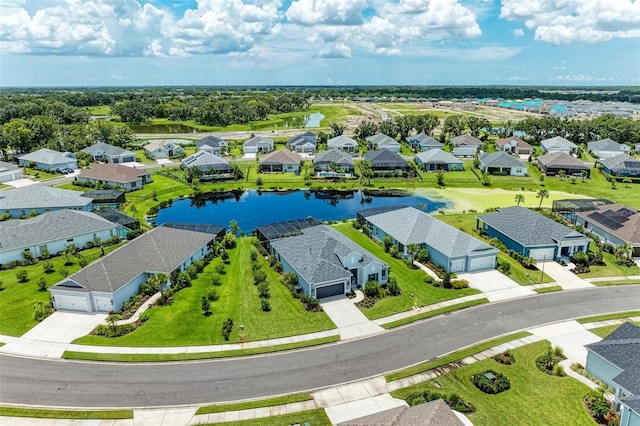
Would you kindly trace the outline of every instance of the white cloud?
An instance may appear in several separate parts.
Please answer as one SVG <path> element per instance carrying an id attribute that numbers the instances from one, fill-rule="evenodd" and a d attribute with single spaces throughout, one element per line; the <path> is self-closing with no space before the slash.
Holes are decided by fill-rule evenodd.
<path id="1" fill-rule="evenodd" d="M 357 25 L 363 22 L 362 12 L 367 6 L 366 0 L 297 0 L 292 3 L 286 12 L 286 16 L 289 22 L 305 25 L 315 25 L 319 24 L 336 25 Z"/>
<path id="2" fill-rule="evenodd" d="M 535 39 L 558 45 L 568 44 L 573 42 L 594 43 L 611 40 L 617 38 L 640 38 L 640 1 L 628 0 L 502 0 L 500 17 L 509 20 L 524 21 L 526 27 L 535 31 Z"/>
<path id="3" fill-rule="evenodd" d="M 566 61 L 561 61 L 563 62 L 559 65 L 553 67 L 554 70 L 565 70 L 567 68 L 566 63 Z"/>
<path id="4" fill-rule="evenodd" d="M 524 36 L 524 29 L 520 28 L 513 30 L 513 35 L 517 37 L 521 37 Z"/>
<path id="5" fill-rule="evenodd" d="M 351 48 L 347 45 L 343 43 L 341 43 L 334 45 L 325 47 L 319 50 L 315 56 L 321 58 L 347 58 L 351 57 Z"/>

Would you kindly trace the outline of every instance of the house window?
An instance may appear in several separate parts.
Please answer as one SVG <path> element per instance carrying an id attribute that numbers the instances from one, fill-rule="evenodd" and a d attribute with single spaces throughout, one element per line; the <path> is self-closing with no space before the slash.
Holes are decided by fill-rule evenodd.
<path id="1" fill-rule="evenodd" d="M 112 230 L 110 230 L 110 236 L 113 237 L 114 235 L 114 231 Z"/>
<path id="2" fill-rule="evenodd" d="M 378 275 L 377 273 L 373 273 L 368 275 L 368 281 L 378 281 Z"/>
<path id="3" fill-rule="evenodd" d="M 75 240 L 72 238 L 70 239 L 65 240 L 68 242 L 72 242 Z"/>
<path id="4" fill-rule="evenodd" d="M 382 278 L 385 278 L 387 274 L 387 270 L 386 269 L 382 269 L 381 274 Z"/>
<path id="5" fill-rule="evenodd" d="M 43 251 L 48 251 L 48 248 L 46 244 L 44 245 L 39 246 L 39 250 L 42 254 Z"/>

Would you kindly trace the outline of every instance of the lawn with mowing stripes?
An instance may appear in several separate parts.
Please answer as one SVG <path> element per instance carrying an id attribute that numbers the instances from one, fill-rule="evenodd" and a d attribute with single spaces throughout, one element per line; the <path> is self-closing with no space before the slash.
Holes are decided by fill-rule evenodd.
<path id="1" fill-rule="evenodd" d="M 15 407 L 3 407 L 0 407 L 0 416 L 13 417 L 44 418 L 52 419 L 87 420 L 102 420 L 125 419 L 133 419 L 133 410 L 90 410 L 86 411 L 66 410 L 56 410 L 38 409 Z"/>
<path id="2" fill-rule="evenodd" d="M 400 326 L 413 322 L 424 319 L 443 314 L 454 311 L 490 302 L 486 298 L 482 298 L 461 303 L 454 305 L 441 308 L 426 312 L 416 315 L 388 323 L 382 325 L 383 328 L 388 329 L 394 328 Z"/>
<path id="3" fill-rule="evenodd" d="M 222 324 L 229 318 L 233 318 L 234 326 L 229 342 L 264 340 L 310 333 L 336 328 L 325 313 L 310 313 L 305 310 L 299 300 L 293 298 L 287 288 L 279 282 L 279 274 L 270 269 L 266 261 L 258 256 L 270 284 L 270 294 L 271 312 L 263 312 L 257 288 L 253 283 L 250 254 L 253 247 L 249 238 L 239 238 L 235 249 L 228 250 L 230 262 L 225 268 L 225 273 L 220 276 L 222 285 L 215 287 L 220 300 L 211 302 L 212 315 L 204 316 L 201 309 L 201 298 L 213 287 L 211 283 L 215 265 L 221 263 L 221 259 L 215 258 L 192 283 L 193 285 L 176 293 L 172 305 L 153 308 L 149 310 L 149 319 L 134 332 L 118 338 L 109 338 L 91 335 L 80 338 L 75 343 L 94 345 L 121 346 L 188 346 L 221 344 L 226 343 L 221 334 Z M 244 326 L 244 330 L 240 330 L 240 325 Z"/>
<path id="4" fill-rule="evenodd" d="M 550 344 L 546 341 L 540 341 L 513 350 L 516 361 L 513 365 L 503 365 L 490 358 L 452 371 L 435 379 L 441 385 L 437 388 L 433 381 L 429 381 L 393 392 L 392 396 L 403 400 L 413 393 L 429 390 L 447 394 L 455 393 L 475 406 L 477 412 L 467 415 L 475 426 L 527 426 L 550 425 L 576 426 L 581 425 L 595 425 L 584 405 L 582 399 L 590 390 L 587 386 L 570 377 L 559 377 L 548 375 L 538 370 L 535 364 L 536 358 L 543 355 Z M 491 369 L 507 376 L 511 384 L 510 389 L 496 395 L 486 394 L 476 388 L 471 381 L 471 376 L 482 372 Z"/>
<path id="5" fill-rule="evenodd" d="M 244 420 L 232 422 L 225 422 L 221 425 L 228 426 L 278 426 L 299 424 L 299 425 L 320 426 L 330 426 L 331 422 L 323 409 L 314 409 L 316 410 L 311 410 L 288 414 L 249 420 Z M 202 426 L 212 426 L 212 424 L 206 424 Z"/>
<path id="6" fill-rule="evenodd" d="M 336 229 L 390 265 L 390 276 L 396 277 L 399 286 L 403 292 L 400 296 L 392 297 L 386 297 L 380 300 L 371 308 L 361 308 L 362 312 L 370 319 L 376 319 L 409 310 L 416 306 L 420 307 L 468 295 L 480 293 L 476 290 L 469 288 L 457 290 L 438 287 L 424 283 L 426 273 L 420 269 L 410 269 L 402 260 L 393 258 L 388 254 L 374 241 L 352 226 L 351 222 L 345 222 L 335 225 Z"/>
<path id="7" fill-rule="evenodd" d="M 196 415 L 216 413 L 232 411 L 237 411 L 257 408 L 268 407 L 312 400 L 311 395 L 304 393 L 300 394 L 293 394 L 274 398 L 250 401 L 235 403 L 214 405 L 201 407 L 196 411 Z"/>

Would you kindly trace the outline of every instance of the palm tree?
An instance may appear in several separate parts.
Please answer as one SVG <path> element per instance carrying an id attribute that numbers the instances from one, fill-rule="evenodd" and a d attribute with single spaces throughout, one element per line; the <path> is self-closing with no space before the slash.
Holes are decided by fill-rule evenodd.
<path id="1" fill-rule="evenodd" d="M 622 181 L 625 185 L 626 188 L 629 188 L 629 184 L 633 181 L 631 179 L 627 177 L 628 178 L 624 178 Z"/>
<path id="2" fill-rule="evenodd" d="M 420 245 L 418 244 L 409 244 L 407 247 L 407 252 L 411 255 L 412 265 L 415 260 L 415 258 L 419 252 L 420 250 Z"/>
<path id="3" fill-rule="evenodd" d="M 549 191 L 545 189 L 540 189 L 537 193 L 536 197 L 539 198 L 540 198 L 539 209 L 541 208 L 541 205 L 544 199 L 549 197 Z"/>
<path id="4" fill-rule="evenodd" d="M 582 170 L 580 174 L 582 179 L 583 184 L 584 183 L 586 178 L 587 178 L 589 173 L 587 172 L 589 171 L 583 170 Z"/>
<path id="5" fill-rule="evenodd" d="M 624 258 L 629 259 L 631 258 L 632 248 L 632 246 L 626 241 L 621 245 L 619 247 Z"/>
<path id="6" fill-rule="evenodd" d="M 525 201 L 524 195 L 522 194 L 516 194 L 515 197 L 515 201 L 517 205 L 518 206 Z"/>
<path id="7" fill-rule="evenodd" d="M 164 302 L 165 297 L 164 294 L 164 285 L 169 281 L 170 277 L 167 273 L 158 272 L 148 278 L 148 282 L 153 286 L 159 290 L 161 294 L 161 298 Z"/>
<path id="8" fill-rule="evenodd" d="M 370 185 L 370 180 L 373 173 L 373 172 L 370 161 L 364 160 L 359 163 L 359 166 L 361 174 L 361 183 L 364 183 L 364 178 L 368 178 L 368 182 L 367 185 Z"/>

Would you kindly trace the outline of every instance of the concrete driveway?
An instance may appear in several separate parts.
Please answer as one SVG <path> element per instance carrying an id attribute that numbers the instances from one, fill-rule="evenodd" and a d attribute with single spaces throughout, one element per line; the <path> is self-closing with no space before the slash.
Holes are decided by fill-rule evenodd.
<path id="1" fill-rule="evenodd" d="M 370 321 L 354 304 L 352 300 L 343 295 L 322 299 L 321 305 L 324 311 L 339 329 L 341 340 L 345 340 L 363 337 L 382 332 L 385 329 Z"/>
<path id="2" fill-rule="evenodd" d="M 569 271 L 573 267 L 572 265 L 564 266 L 554 261 L 550 261 L 543 264 L 542 262 L 537 263 L 538 269 L 542 270 L 553 279 L 565 290 L 594 287 L 593 285 Z"/>
<path id="3" fill-rule="evenodd" d="M 76 339 L 90 333 L 98 324 L 103 323 L 107 315 L 103 313 L 96 314 L 56 311 L 21 337 L 7 344 L 0 349 L 4 352 L 23 354 L 29 354 L 35 356 L 60 358 L 63 353 L 71 342 Z"/>
<path id="4" fill-rule="evenodd" d="M 496 270 L 488 270 L 471 273 L 458 274 L 458 278 L 468 280 L 470 287 L 481 291 L 490 302 L 499 301 L 538 294 L 529 287 L 522 286 L 509 278 L 505 275 Z"/>

